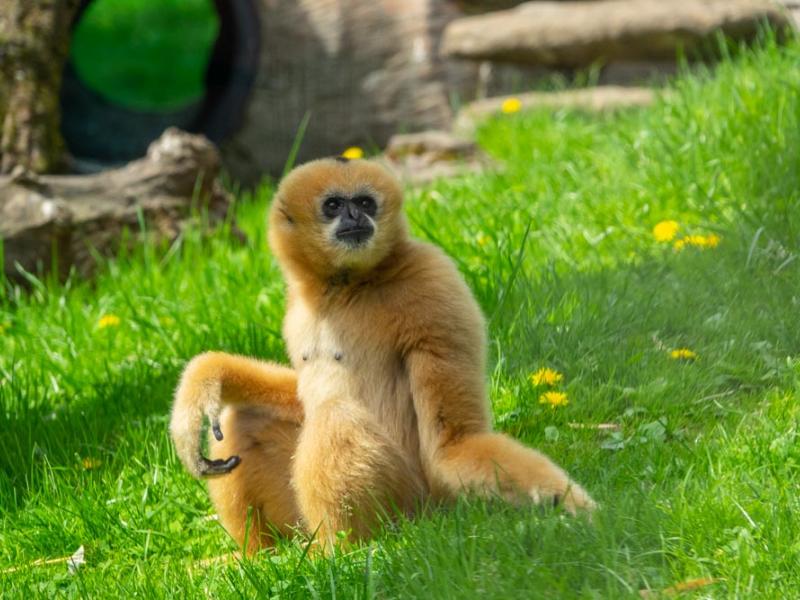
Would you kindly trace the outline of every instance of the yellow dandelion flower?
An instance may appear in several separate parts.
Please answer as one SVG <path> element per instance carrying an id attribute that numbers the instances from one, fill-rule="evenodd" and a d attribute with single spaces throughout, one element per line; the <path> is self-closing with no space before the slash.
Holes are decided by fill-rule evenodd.
<path id="1" fill-rule="evenodd" d="M 703 242 L 702 246 L 705 248 L 715 248 L 718 246 L 721 239 L 716 233 L 709 233 L 708 235 L 703 237 Z"/>
<path id="2" fill-rule="evenodd" d="M 490 241 L 490 237 L 484 233 L 483 234 L 482 232 L 477 235 L 475 239 L 477 244 L 482 247 L 486 246 L 489 242 Z"/>
<path id="3" fill-rule="evenodd" d="M 119 325 L 121 321 L 119 317 L 113 314 L 108 314 L 101 317 L 98 322 L 98 328 L 103 329 L 109 327 L 115 327 Z"/>
<path id="4" fill-rule="evenodd" d="M 359 159 L 363 158 L 364 152 L 362 148 L 356 146 L 352 146 L 343 151 L 341 155 L 343 157 L 352 160 Z"/>
<path id="5" fill-rule="evenodd" d="M 680 228 L 679 222 L 672 220 L 666 220 L 660 222 L 654 226 L 652 233 L 656 241 L 664 243 L 672 241 L 675 237 Z"/>
<path id="6" fill-rule="evenodd" d="M 536 386 L 545 385 L 555 385 L 563 380 L 563 374 L 549 368 L 542 368 L 531 374 L 530 377 L 531 382 Z"/>
<path id="7" fill-rule="evenodd" d="M 102 465 L 102 461 L 94 458 L 83 458 L 82 461 L 82 465 L 85 470 L 89 470 L 98 468 Z"/>
<path id="8" fill-rule="evenodd" d="M 687 244 L 696 247 L 705 247 L 706 243 L 706 238 L 702 235 L 690 235 L 685 238 Z"/>
<path id="9" fill-rule="evenodd" d="M 693 360 L 699 357 L 697 353 L 687 348 L 681 348 L 672 350 L 669 354 L 672 359 L 677 360 Z"/>
<path id="10" fill-rule="evenodd" d="M 699 248 L 716 248 L 719 244 L 721 240 L 720 236 L 713 234 L 707 235 L 689 235 L 674 242 L 674 249 L 679 251 L 688 246 Z"/>
<path id="11" fill-rule="evenodd" d="M 511 97 L 504 100 L 501 105 L 501 111 L 506 114 L 511 114 L 520 111 L 522 107 L 522 103 L 520 99 L 515 97 Z"/>
<path id="12" fill-rule="evenodd" d="M 539 404 L 549 404 L 553 409 L 558 406 L 566 406 L 569 402 L 566 393 L 555 391 L 549 391 L 542 394 L 539 398 Z"/>

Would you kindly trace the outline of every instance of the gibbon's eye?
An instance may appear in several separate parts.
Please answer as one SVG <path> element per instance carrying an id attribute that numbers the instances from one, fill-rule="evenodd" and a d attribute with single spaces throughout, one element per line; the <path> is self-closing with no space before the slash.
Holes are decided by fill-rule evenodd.
<path id="1" fill-rule="evenodd" d="M 353 198 L 353 203 L 357 206 L 366 214 L 372 217 L 374 217 L 377 211 L 377 204 L 375 200 L 372 196 L 366 195 L 361 195 Z"/>
<path id="2" fill-rule="evenodd" d="M 345 199 L 338 196 L 330 196 L 323 203 L 322 210 L 325 217 L 332 219 L 336 217 L 341 211 L 345 203 Z"/>

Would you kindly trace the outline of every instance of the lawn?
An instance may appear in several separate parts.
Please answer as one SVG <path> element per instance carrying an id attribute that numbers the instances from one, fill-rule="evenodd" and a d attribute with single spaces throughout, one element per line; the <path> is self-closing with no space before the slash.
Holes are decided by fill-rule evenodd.
<path id="1" fill-rule="evenodd" d="M 183 364 L 195 354 L 212 348 L 285 361 L 280 329 L 284 301 L 281 278 L 264 240 L 264 215 L 273 187 L 241 195 L 237 213 L 250 238 L 244 246 L 225 230 L 207 239 L 192 229 L 168 250 L 147 248 L 106 264 L 93 284 L 73 278 L 65 284 L 34 280 L 28 293 L 6 285 L 0 299 L 0 584 L 4 597 L 69 596 L 101 597 L 460 598 L 640 598 L 640 590 L 663 590 L 689 581 L 704 586 L 686 596 L 721 598 L 794 598 L 800 589 L 800 97 L 800 42 L 779 48 L 768 39 L 761 49 L 724 61 L 714 72 L 683 78 L 653 108 L 603 117 L 570 112 L 505 114 L 480 129 L 480 143 L 504 168 L 496 172 L 443 181 L 408 193 L 407 209 L 415 235 L 441 245 L 456 261 L 488 317 L 490 342 L 490 390 L 497 427 L 550 454 L 587 487 L 601 504 L 592 521 L 534 508 L 515 508 L 471 499 L 386 531 L 376 541 L 330 560 L 310 559 L 293 542 L 244 562 L 223 559 L 235 547 L 215 520 L 203 484 L 189 478 L 174 454 L 166 431 L 171 395 Z M 563 372 L 568 405 L 552 407 L 539 401 L 547 387 L 533 385 L 531 374 L 544 366 Z M 68 556 L 84 545 L 86 563 L 71 575 L 63 562 L 33 566 L 34 561 Z M 680 227 L 671 241 L 657 241 L 654 226 L 672 220 Z"/>

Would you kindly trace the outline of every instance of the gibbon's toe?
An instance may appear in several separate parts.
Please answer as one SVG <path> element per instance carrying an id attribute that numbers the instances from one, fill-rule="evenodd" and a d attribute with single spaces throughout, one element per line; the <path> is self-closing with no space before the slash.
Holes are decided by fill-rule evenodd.
<path id="1" fill-rule="evenodd" d="M 560 506 L 570 514 L 574 516 L 580 511 L 593 511 L 597 506 L 595 502 L 581 486 L 574 482 L 569 481 L 564 489 L 559 491 L 547 490 L 537 487 L 532 488 L 528 494 L 535 504 L 539 505 L 556 507 Z"/>
<path id="2" fill-rule="evenodd" d="M 561 504 L 570 514 L 575 515 L 580 511 L 584 511 L 591 512 L 597 507 L 596 503 L 582 487 L 576 483 L 570 482 L 568 489 L 560 497 Z"/>

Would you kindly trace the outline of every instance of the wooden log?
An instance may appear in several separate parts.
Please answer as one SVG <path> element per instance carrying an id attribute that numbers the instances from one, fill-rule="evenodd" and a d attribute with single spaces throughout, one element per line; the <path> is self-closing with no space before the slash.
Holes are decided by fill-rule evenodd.
<path id="1" fill-rule="evenodd" d="M 121 168 L 88 175 L 36 175 L 19 167 L 9 176 L 0 176 L 0 237 L 3 243 L 3 265 L 6 276 L 19 280 L 20 267 L 26 271 L 40 273 L 55 267 L 63 277 L 73 264 L 81 274 L 91 274 L 95 265 L 94 252 L 111 257 L 119 250 L 124 229 L 140 236 L 140 217 L 144 219 L 145 229 L 151 238 L 170 241 L 175 239 L 193 213 L 193 208 L 206 208 L 211 221 L 224 220 L 231 202 L 230 195 L 222 189 L 217 179 L 220 158 L 217 150 L 206 138 L 170 128 L 150 146 L 146 156 Z"/>
<path id="2" fill-rule="evenodd" d="M 716 35 L 720 32 L 735 39 L 747 40 L 753 37 L 764 22 L 769 22 L 776 30 L 785 27 L 789 22 L 784 11 L 771 0 L 674 0 L 670 2 L 659 0 L 609 0 L 601 2 L 583 0 L 563 2 L 527 2 L 509 10 L 456 19 L 446 27 L 442 41 L 442 52 L 445 56 L 476 60 L 502 61 L 554 67 L 580 68 L 601 61 L 673 59 L 680 48 L 690 54 L 705 46 L 714 44 Z"/>

